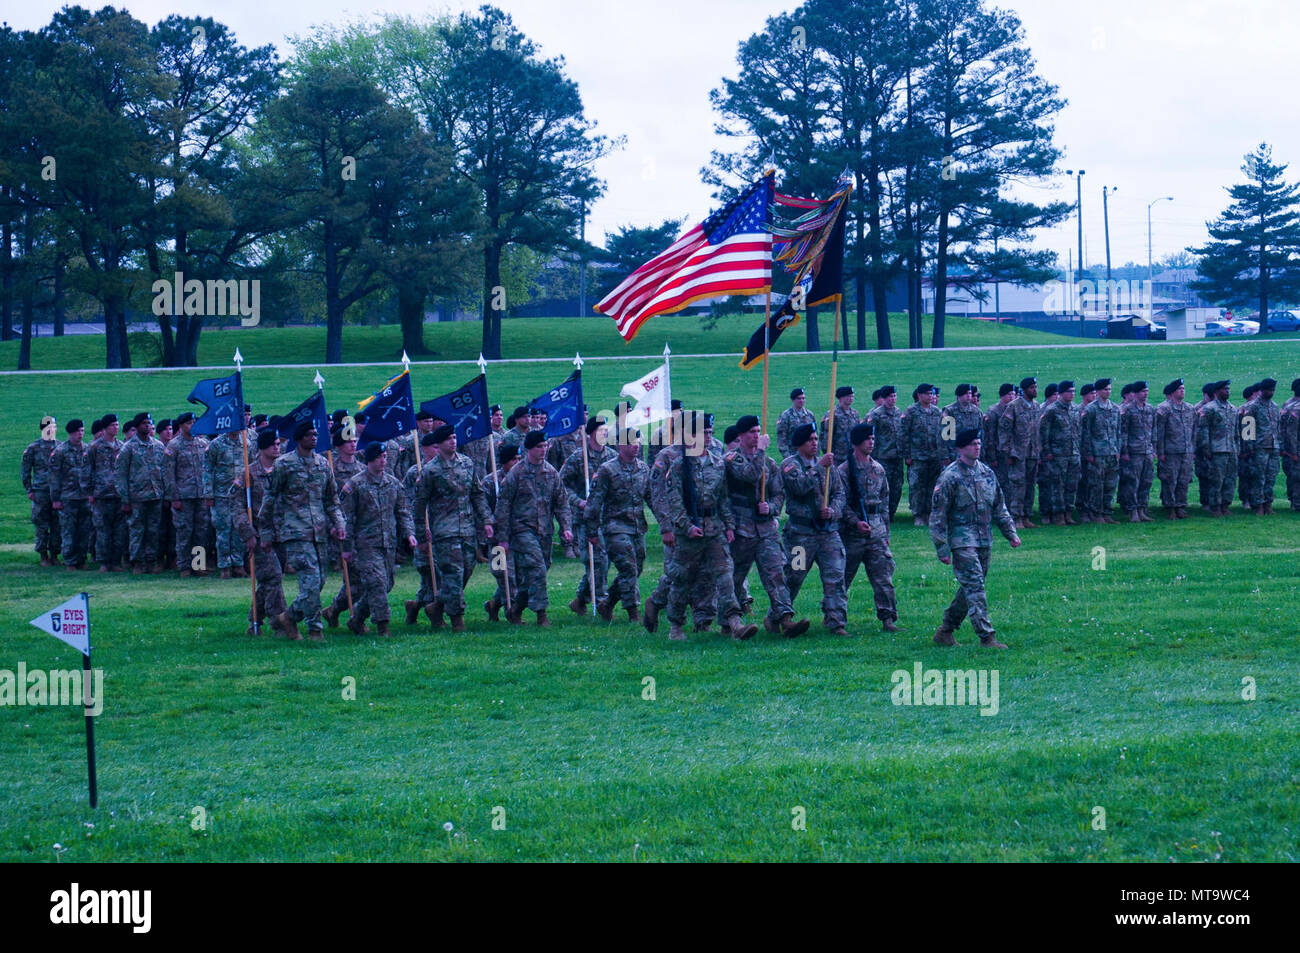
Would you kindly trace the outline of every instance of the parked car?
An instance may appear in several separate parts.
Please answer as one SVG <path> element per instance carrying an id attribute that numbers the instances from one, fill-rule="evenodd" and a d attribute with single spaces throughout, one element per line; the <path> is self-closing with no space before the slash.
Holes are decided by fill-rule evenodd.
<path id="1" fill-rule="evenodd" d="M 1268 314 L 1267 325 L 1269 331 L 1295 331 L 1300 330 L 1300 312 L 1292 310 L 1273 311 Z"/>
<path id="2" fill-rule="evenodd" d="M 1207 322 L 1205 328 L 1205 337 L 1232 336 L 1244 336 L 1257 334 L 1259 329 L 1258 322 L 1242 320 L 1222 320 Z"/>

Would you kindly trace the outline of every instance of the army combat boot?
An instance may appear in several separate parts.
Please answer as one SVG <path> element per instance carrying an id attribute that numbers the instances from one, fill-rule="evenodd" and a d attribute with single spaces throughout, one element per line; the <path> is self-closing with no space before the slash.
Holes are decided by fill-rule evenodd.
<path id="1" fill-rule="evenodd" d="M 896 620 L 886 619 L 882 621 L 882 631 L 889 633 L 896 633 L 902 631 L 902 627 L 898 626 Z"/>
<path id="2" fill-rule="evenodd" d="M 547 610 L 543 609 L 536 612 L 537 617 L 536 624 L 540 627 L 550 627 L 551 624 L 547 616 Z"/>
<path id="3" fill-rule="evenodd" d="M 613 618 L 613 612 L 616 601 L 612 594 L 608 594 L 598 602 L 596 606 L 596 613 L 604 621 L 611 622 Z"/>
<path id="4" fill-rule="evenodd" d="M 301 641 L 302 637 L 298 629 L 297 623 L 290 612 L 287 610 L 278 615 L 279 626 L 285 637 L 291 641 Z"/>
<path id="5" fill-rule="evenodd" d="M 577 596 L 567 605 L 575 614 L 580 616 L 585 615 L 588 602 L 584 594 Z"/>
<path id="6" fill-rule="evenodd" d="M 434 604 L 425 606 L 425 612 L 435 630 L 444 626 L 444 611 L 440 602 Z"/>
<path id="7" fill-rule="evenodd" d="M 782 617 L 779 624 L 778 629 L 783 636 L 787 638 L 794 638 L 807 632 L 810 626 L 809 620 L 805 619 L 795 621 L 792 614 L 787 614 Z"/>
<path id="8" fill-rule="evenodd" d="M 935 631 L 933 638 L 934 644 L 942 646 L 956 646 L 960 644 L 955 641 L 953 630 L 944 623 Z"/>
<path id="9" fill-rule="evenodd" d="M 378 637 L 390 637 L 391 634 L 388 620 L 384 620 L 376 623 L 376 632 Z"/>
<path id="10" fill-rule="evenodd" d="M 451 628 L 452 632 L 457 633 L 461 633 L 467 630 L 466 629 L 463 614 L 459 614 L 450 616 Z"/>
<path id="11" fill-rule="evenodd" d="M 636 623 L 641 621 L 641 614 L 639 609 L 637 606 L 633 606 L 626 609 L 629 623 Z M 612 620 L 612 606 L 611 608 L 611 622 Z"/>
<path id="12" fill-rule="evenodd" d="M 734 640 L 747 640 L 753 637 L 757 633 L 758 629 L 757 625 L 744 623 L 740 616 L 731 616 L 726 623 L 727 629 Z"/>
<path id="13" fill-rule="evenodd" d="M 646 630 L 652 634 L 657 630 L 658 608 L 651 597 L 647 597 L 645 601 L 643 612 L 643 624 Z"/>
<path id="14" fill-rule="evenodd" d="M 1000 649 L 1008 649 L 1007 645 L 997 640 L 995 634 L 991 634 L 986 636 L 980 635 L 980 647 Z"/>
<path id="15" fill-rule="evenodd" d="M 346 624 L 348 629 L 358 636 L 367 634 L 369 631 L 364 619 L 356 616 L 350 616 Z"/>
<path id="16" fill-rule="evenodd" d="M 501 606 L 493 599 L 489 599 L 484 604 L 484 608 L 490 622 L 499 622 L 499 614 Z"/>
<path id="17" fill-rule="evenodd" d="M 405 600 L 404 605 L 406 615 L 405 622 L 408 625 L 414 625 L 418 621 L 419 605 L 415 600 Z"/>
<path id="18" fill-rule="evenodd" d="M 680 624 L 670 622 L 669 639 L 675 641 L 683 641 L 687 640 L 687 636 Z"/>

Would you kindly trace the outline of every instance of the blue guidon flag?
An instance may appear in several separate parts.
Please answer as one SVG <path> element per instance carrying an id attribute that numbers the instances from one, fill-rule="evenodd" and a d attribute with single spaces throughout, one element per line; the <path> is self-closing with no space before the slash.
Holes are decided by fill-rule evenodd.
<path id="1" fill-rule="evenodd" d="M 192 434 L 208 436 L 243 431 L 245 424 L 244 401 L 242 391 L 241 375 L 238 371 L 228 377 L 202 380 L 197 383 L 187 398 L 190 403 L 200 404 L 205 407 L 204 413 L 195 419 L 191 429 Z"/>
<path id="2" fill-rule="evenodd" d="M 299 423 L 306 421 L 311 421 L 317 432 L 318 441 L 317 446 L 329 450 L 330 419 L 326 406 L 324 395 L 321 390 L 317 390 L 310 397 L 288 413 L 276 421 L 275 428 L 279 436 L 284 442 L 284 453 L 290 453 L 296 450 L 296 443 L 293 438 L 293 433 Z"/>
<path id="3" fill-rule="evenodd" d="M 408 370 L 404 371 L 388 381 L 382 389 L 359 403 L 360 408 L 366 410 L 367 416 L 363 439 L 366 444 L 378 441 L 387 441 L 415 429 L 414 403 Z"/>
<path id="4" fill-rule="evenodd" d="M 420 403 L 421 411 L 434 414 L 454 427 L 458 446 L 463 446 L 488 436 L 491 431 L 489 408 L 485 374 L 480 375 L 451 393 Z"/>
<path id="5" fill-rule="evenodd" d="M 547 413 L 548 417 L 544 430 L 546 438 L 558 437 L 572 432 L 583 425 L 582 413 L 584 402 L 580 369 L 575 371 L 563 383 L 534 399 L 529 405 Z"/>

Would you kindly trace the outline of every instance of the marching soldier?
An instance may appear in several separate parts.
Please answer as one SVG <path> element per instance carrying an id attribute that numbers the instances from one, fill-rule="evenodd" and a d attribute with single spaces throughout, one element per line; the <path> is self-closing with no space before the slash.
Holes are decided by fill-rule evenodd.
<path id="1" fill-rule="evenodd" d="M 640 621 L 639 578 L 645 562 L 645 536 L 648 530 L 644 508 L 650 504 L 650 469 L 640 457 L 640 432 L 635 428 L 616 429 L 618 444 L 616 457 L 604 463 L 596 473 L 583 517 L 588 533 L 598 526 L 610 559 L 618 574 L 608 589 L 607 595 L 597 606 L 597 614 L 606 621 L 611 621 L 614 605 L 621 602 L 631 623 Z"/>
<path id="2" fill-rule="evenodd" d="M 450 617 L 452 632 L 465 632 L 464 616 L 465 604 L 464 591 L 476 564 L 476 544 L 480 534 L 490 541 L 494 538 L 492 516 L 488 510 L 482 485 L 472 460 L 456 451 L 455 428 L 445 423 L 432 433 L 436 455 L 420 470 L 417 487 L 415 515 L 422 533 L 427 519 L 432 540 L 432 557 L 439 585 L 436 599 L 427 610 L 435 628 L 440 627 L 444 613 Z M 430 545 L 427 537 L 423 545 Z"/>
<path id="3" fill-rule="evenodd" d="M 998 424 L 998 450 L 1007 474 L 1005 495 L 1009 511 L 1015 520 L 1017 529 L 1037 527 L 1030 521 L 1040 453 L 1038 427 L 1041 407 L 1036 403 L 1037 389 L 1036 377 L 1026 377 L 1020 383 L 1020 396 L 1007 405 Z"/>
<path id="4" fill-rule="evenodd" d="M 888 480 L 883 466 L 871 457 L 874 446 L 874 430 L 870 422 L 857 425 L 850 435 L 855 451 L 838 470 L 847 488 L 845 504 L 840 522 L 840 533 L 845 549 L 845 586 L 846 596 L 860 566 L 872 587 L 875 610 L 885 632 L 900 632 L 893 579 L 895 564 L 889 544 L 889 524 L 886 518 L 889 498 Z"/>
<path id="5" fill-rule="evenodd" d="M 341 493 L 341 507 L 347 529 L 342 558 L 355 569 L 360 598 L 348 620 L 348 629 L 361 636 L 368 631 L 365 621 L 368 613 L 374 618 L 378 637 L 389 637 L 390 611 L 388 597 L 393 585 L 398 537 L 402 536 L 413 550 L 417 544 L 411 514 L 401 482 L 386 471 L 386 454 L 382 445 L 373 442 L 366 448 L 364 470 L 349 479 Z"/>
<path id="6" fill-rule="evenodd" d="M 222 579 L 247 576 L 243 566 L 245 546 L 233 527 L 233 513 L 229 505 L 229 495 L 226 491 L 244 469 L 244 457 L 243 432 L 235 431 L 221 434 L 209 441 L 205 454 L 204 481 L 204 498 L 214 501 L 212 517 L 217 542 L 217 564 Z"/>
<path id="7" fill-rule="evenodd" d="M 84 422 L 74 418 L 64 426 L 69 438 L 58 445 L 50 461 L 49 478 L 49 490 L 52 508 L 58 513 L 62 537 L 63 560 L 67 569 L 87 569 L 87 549 L 91 542 L 92 522 L 91 511 L 87 501 L 88 494 L 89 447 L 84 440 Z"/>
<path id="8" fill-rule="evenodd" d="M 1119 481 L 1119 502 L 1131 522 L 1153 522 L 1147 511 L 1153 478 L 1154 433 L 1156 412 L 1148 403 L 1148 386 L 1146 381 L 1139 381 L 1130 385 L 1131 402 L 1120 415 L 1121 439 L 1121 473 Z"/>
<path id="9" fill-rule="evenodd" d="M 268 621 L 275 630 L 292 639 L 301 640 L 295 626 L 284 630 L 281 623 L 287 608 L 283 588 L 282 555 L 278 540 L 274 535 L 277 519 L 270 522 L 270 536 L 260 537 L 249 515 L 259 513 L 276 460 L 282 454 L 277 432 L 270 428 L 259 431 L 256 445 L 258 453 L 248 469 L 252 482 L 247 495 L 244 486 L 244 475 L 241 471 L 227 490 L 228 504 L 238 534 L 245 544 L 246 551 L 254 556 L 253 562 L 256 582 L 256 606 L 250 606 L 248 635 L 256 635 L 258 625 Z"/>
<path id="10" fill-rule="evenodd" d="M 1300 510 L 1300 377 L 1292 381 L 1293 396 L 1286 401 L 1281 408 L 1280 427 L 1281 466 L 1286 476 L 1286 494 L 1293 510 Z"/>
<path id="11" fill-rule="evenodd" d="M 1273 400 L 1277 383 L 1276 379 L 1266 378 L 1259 383 L 1255 402 L 1242 418 L 1243 453 L 1248 452 L 1252 455 L 1251 471 L 1254 483 L 1250 494 L 1256 516 L 1273 514 L 1272 504 L 1279 465 L 1279 450 L 1280 410 Z M 1253 422 L 1254 439 L 1248 443 L 1245 437 Z"/>
<path id="12" fill-rule="evenodd" d="M 875 439 L 875 450 L 872 457 L 885 469 L 890 495 L 889 500 L 888 518 L 890 522 L 894 521 L 901 498 L 902 489 L 905 484 L 902 445 L 902 414 L 896 407 L 897 397 L 896 388 L 892 385 L 885 385 L 878 390 L 882 401 L 867 415 L 866 422 L 873 424 Z"/>
<path id="13" fill-rule="evenodd" d="M 327 538 L 331 535 L 342 542 L 346 537 L 345 521 L 338 500 L 337 486 L 327 461 L 315 452 L 318 432 L 309 420 L 296 426 L 293 435 L 297 450 L 279 457 L 269 479 L 265 497 L 257 515 L 259 537 L 264 541 L 280 537 L 288 567 L 298 574 L 298 596 L 280 618 L 280 627 L 292 640 L 298 638 L 298 622 L 307 621 L 309 638 L 320 642 L 324 639 L 320 597 L 327 574 Z"/>
<path id="14" fill-rule="evenodd" d="M 521 405 L 515 409 L 513 416 L 515 425 L 502 437 L 502 446 L 515 446 L 522 455 L 524 439 L 531 431 L 531 408 Z"/>
<path id="15" fill-rule="evenodd" d="M 89 494 L 96 536 L 96 556 L 100 563 L 100 573 L 121 571 L 127 548 L 127 532 L 126 519 L 116 487 L 116 460 L 122 444 L 116 439 L 119 428 L 118 415 L 110 413 L 101 418 L 99 436 L 92 441 L 88 474 Z"/>
<path id="16" fill-rule="evenodd" d="M 743 601 L 743 589 L 751 567 L 757 563 L 760 579 L 769 600 L 770 609 L 763 620 L 768 632 L 779 632 L 787 637 L 796 637 L 809 629 L 809 621 L 795 621 L 793 607 L 784 576 L 785 556 L 778 521 L 784 498 L 780 467 L 766 453 L 770 438 L 761 432 L 760 418 L 746 414 L 737 421 L 739 448 L 724 455 L 729 503 L 735 520 L 734 540 L 730 546 L 733 565 L 733 595 L 739 601 Z"/>
<path id="17" fill-rule="evenodd" d="M 584 457 L 580 448 L 570 454 L 558 473 L 567 493 L 575 542 L 582 542 L 581 555 L 584 571 L 577 583 L 577 593 L 568 606 L 577 615 L 585 614 L 591 595 L 591 578 L 594 571 L 597 606 L 606 602 L 609 559 L 600 531 L 599 524 L 588 526 L 585 517 L 591 477 L 605 464 L 619 456 L 614 449 L 606 445 L 607 427 L 603 417 L 590 417 L 583 427 L 587 444 L 587 466 L 584 471 Z M 585 546 L 593 537 L 597 542 Z"/>
<path id="18" fill-rule="evenodd" d="M 992 470 L 980 462 L 979 431 L 971 429 L 958 434 L 959 459 L 945 470 L 935 487 L 930 532 L 940 562 L 952 565 L 958 584 L 958 590 L 933 637 L 935 645 L 956 646 L 954 633 L 968 616 L 982 646 L 1003 649 L 1008 647 L 998 640 L 988 615 L 985 583 L 991 560 L 991 523 L 995 521 L 1013 549 L 1020 545 L 1014 520 L 1005 505 L 1002 491 Z"/>
<path id="19" fill-rule="evenodd" d="M 1066 380 L 1057 385 L 1056 397 L 1040 417 L 1041 474 L 1044 478 L 1044 492 L 1040 497 L 1040 509 L 1053 525 L 1077 525 L 1071 513 L 1071 506 L 1078 487 L 1080 468 L 1080 420 L 1073 407 L 1075 392 L 1074 381 Z"/>
<path id="20" fill-rule="evenodd" d="M 210 517 L 209 499 L 204 497 L 204 464 L 208 443 L 204 437 L 191 434 L 195 415 L 187 411 L 175 419 L 178 432 L 165 447 L 164 479 L 166 488 L 166 498 L 172 511 L 175 530 L 175 557 L 182 578 L 193 576 L 193 547 L 207 547 Z"/>
<path id="21" fill-rule="evenodd" d="M 788 520 L 784 531 L 787 559 L 785 575 L 792 605 L 813 563 L 817 563 L 823 591 L 822 608 L 824 626 L 834 635 L 847 637 L 847 602 L 845 590 L 845 550 L 838 531 L 845 501 L 844 485 L 830 453 L 819 455 L 816 430 L 805 424 L 793 433 L 791 440 L 797 452 L 783 461 L 781 471 Z M 828 496 L 825 489 L 828 477 L 830 483 Z"/>
<path id="22" fill-rule="evenodd" d="M 977 392 L 973 385 L 961 382 L 955 389 L 955 400 L 941 410 L 941 437 L 947 464 L 957 458 L 955 439 L 957 432 L 968 429 L 981 429 L 983 425 L 983 412 L 979 409 L 976 399 Z"/>
<path id="23" fill-rule="evenodd" d="M 675 428 L 680 427 L 682 404 L 679 399 L 673 398 L 670 403 L 670 417 L 662 422 L 659 427 L 653 429 L 648 437 L 646 447 L 647 453 L 646 460 L 652 469 L 660 454 L 666 447 L 674 445 L 677 441 L 678 435 Z M 665 601 L 662 606 L 667 606 Z"/>
<path id="24" fill-rule="evenodd" d="M 40 426 L 41 437 L 27 446 L 23 453 L 21 471 L 22 483 L 31 504 L 31 519 L 35 527 L 35 551 L 39 553 L 41 566 L 58 565 L 61 546 L 61 534 L 57 512 L 53 509 L 49 486 L 49 473 L 50 463 L 58 444 L 56 437 L 57 423 L 54 417 L 46 416 L 41 419 Z"/>
<path id="25" fill-rule="evenodd" d="M 506 433 L 501 428 L 501 405 L 493 405 L 490 409 L 491 430 L 488 435 L 472 441 L 460 449 L 462 453 L 470 457 L 475 463 L 479 477 L 486 483 L 492 479 L 493 455 L 492 451 L 495 450 L 495 458 L 499 461 L 502 441 Z"/>
<path id="26" fill-rule="evenodd" d="M 346 439 L 342 426 L 336 426 L 332 432 L 331 440 L 332 452 L 328 457 L 332 467 L 337 487 L 342 488 L 348 480 L 365 470 L 365 463 L 358 454 L 358 444 L 354 435 L 352 439 Z M 341 544 L 331 537 L 328 541 L 329 569 L 341 569 Z M 385 470 L 399 480 L 403 471 L 397 470 L 389 471 Z"/>
<path id="27" fill-rule="evenodd" d="M 1087 509 L 1082 521 L 1086 523 L 1114 523 L 1111 513 L 1114 493 L 1117 487 L 1120 442 L 1119 407 L 1110 401 L 1111 379 L 1103 377 L 1094 383 L 1096 399 L 1089 404 L 1082 415 L 1080 441 L 1081 454 L 1088 473 L 1088 492 Z"/>
<path id="28" fill-rule="evenodd" d="M 915 392 L 916 402 L 903 413 L 901 430 L 903 456 L 908 469 L 909 505 L 914 517 L 914 525 L 925 526 L 928 520 L 933 487 L 944 465 L 943 457 L 941 413 L 937 408 L 938 387 L 927 383 L 919 385 Z"/>
<path id="29" fill-rule="evenodd" d="M 1203 502 L 1209 507 L 1210 515 L 1217 517 L 1227 516 L 1237 476 L 1238 433 L 1235 408 L 1229 402 L 1230 391 L 1228 379 L 1214 382 L 1212 389 L 1214 398 L 1198 411 L 1196 438 L 1198 456 L 1202 459 L 1206 478 L 1202 485 Z"/>
<path id="30" fill-rule="evenodd" d="M 426 614 L 436 628 L 442 625 L 442 616 L 440 607 L 435 617 L 435 589 L 427 543 L 415 547 L 413 561 L 420 579 L 420 584 L 415 600 L 405 600 L 406 625 L 413 625 L 417 622 L 420 609 L 424 607 Z M 417 500 L 420 472 L 437 454 L 437 445 L 432 434 L 425 434 L 420 441 L 421 458 L 419 462 L 409 467 L 403 478 L 403 485 L 413 520 L 417 519 Z M 335 618 L 342 608 L 344 594 L 341 588 L 332 605 Z M 423 513 L 419 513 L 416 529 L 417 540 L 425 536 Z M 326 616 L 327 622 L 331 614 L 327 612 Z"/>
<path id="31" fill-rule="evenodd" d="M 512 561 L 504 550 L 489 552 L 491 572 L 497 583 L 497 587 L 492 597 L 483 605 L 490 621 L 499 622 L 499 610 L 518 597 Z M 514 447 L 502 447 L 498 461 L 498 481 L 503 480 L 519 461 L 518 449 Z M 499 495 L 499 484 L 487 479 L 484 485 L 484 493 L 489 513 L 495 513 Z M 512 596 L 507 599 L 507 586 Z M 412 606 L 408 603 L 408 614 Z M 414 621 L 413 615 L 409 621 Z"/>
<path id="32" fill-rule="evenodd" d="M 823 416 L 821 423 L 821 443 L 827 446 L 833 454 L 837 463 L 843 462 L 847 457 L 851 449 L 849 438 L 852 427 L 861 422 L 860 414 L 853 408 L 854 390 L 851 386 L 841 386 L 836 389 L 837 402 L 833 409 Z M 828 436 L 828 426 L 833 412 L 834 418 L 834 432 Z"/>
<path id="33" fill-rule="evenodd" d="M 136 418 L 135 436 L 121 449 L 116 462 L 116 489 L 128 516 L 129 554 L 133 574 L 160 573 L 164 571 L 160 549 L 161 511 L 166 491 L 164 476 L 165 446 L 153 436 L 153 422 L 148 413 Z"/>
<path id="34" fill-rule="evenodd" d="M 778 419 L 777 430 L 778 451 L 783 459 L 794 452 L 789 443 L 793 430 L 804 423 L 816 425 L 816 416 L 806 408 L 806 394 L 803 387 L 795 387 L 790 393 L 791 406 L 782 411 Z"/>
<path id="35" fill-rule="evenodd" d="M 1163 391 L 1167 398 L 1156 409 L 1153 439 L 1161 488 L 1161 502 L 1171 520 L 1187 518 L 1187 499 L 1195 455 L 1195 429 L 1196 413 L 1185 400 L 1185 385 L 1180 377 L 1166 385 Z"/>
<path id="36" fill-rule="evenodd" d="M 531 431 L 523 440 L 525 459 L 513 468 L 502 485 L 495 514 L 496 538 L 500 546 L 513 558 L 520 597 L 526 599 L 527 607 L 536 613 L 538 626 L 550 626 L 547 611 L 549 603 L 546 581 L 550 563 L 549 555 L 555 521 L 559 521 L 564 542 L 571 542 L 573 538 L 568 502 L 557 471 L 545 461 L 546 439 L 542 431 Z M 517 601 L 507 619 L 513 624 L 521 623 L 522 606 Z"/>

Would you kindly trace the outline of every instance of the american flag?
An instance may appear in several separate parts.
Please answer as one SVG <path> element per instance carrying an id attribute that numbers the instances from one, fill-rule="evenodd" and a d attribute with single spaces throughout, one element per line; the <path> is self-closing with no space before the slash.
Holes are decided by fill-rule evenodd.
<path id="1" fill-rule="evenodd" d="M 614 318 L 619 335 L 630 342 L 645 321 L 654 315 L 676 312 L 701 299 L 738 294 L 767 292 L 771 286 L 772 234 L 766 229 L 774 188 L 770 174 L 755 182 L 729 203 L 678 239 L 672 246 L 633 272 L 595 307 L 596 311 Z"/>

